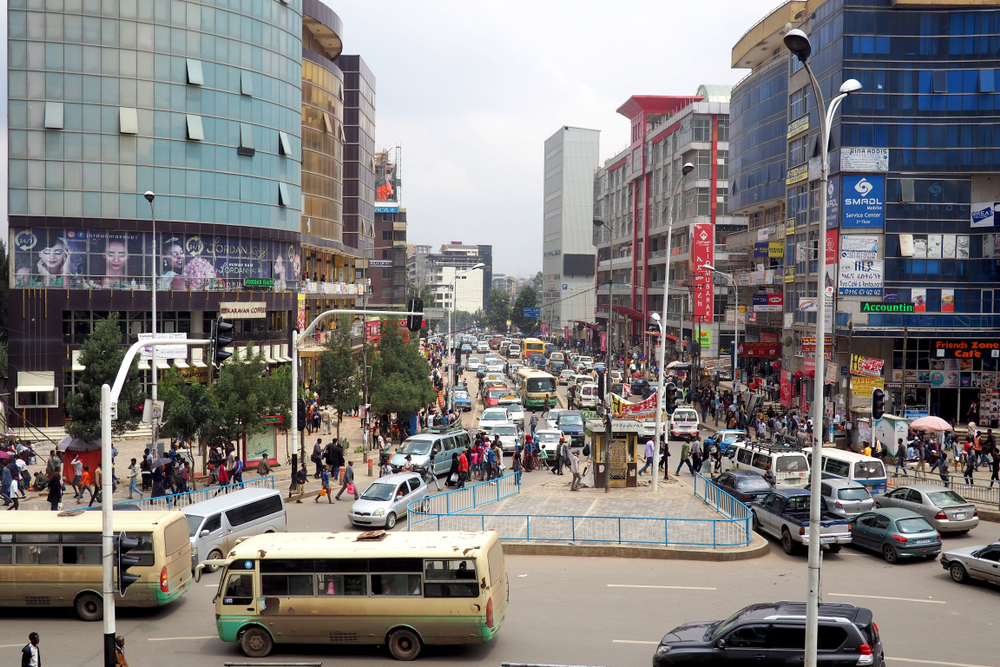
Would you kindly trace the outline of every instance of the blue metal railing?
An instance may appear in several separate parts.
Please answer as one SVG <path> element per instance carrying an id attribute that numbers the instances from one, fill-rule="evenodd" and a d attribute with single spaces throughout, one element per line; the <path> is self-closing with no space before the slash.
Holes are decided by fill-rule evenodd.
<path id="1" fill-rule="evenodd" d="M 520 472 L 505 475 L 497 479 L 478 483 L 411 502 L 407 509 L 408 514 L 407 529 L 412 531 L 414 524 L 433 520 L 437 515 L 447 515 L 468 510 L 512 496 L 520 492 Z M 430 530 L 434 528 L 424 528 Z"/>
<path id="2" fill-rule="evenodd" d="M 115 505 L 134 505 L 143 510 L 169 510 L 203 501 L 216 496 L 247 488 L 275 488 L 275 480 L 274 475 L 222 486 L 216 486 L 179 494 L 173 494 L 151 498 L 145 498 L 129 501 L 116 502 Z"/>

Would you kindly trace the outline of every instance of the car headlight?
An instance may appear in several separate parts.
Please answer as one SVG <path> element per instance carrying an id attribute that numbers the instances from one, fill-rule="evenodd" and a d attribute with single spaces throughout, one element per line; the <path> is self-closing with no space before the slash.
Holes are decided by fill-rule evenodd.
<path id="1" fill-rule="evenodd" d="M 656 649 L 654 653 L 654 657 L 660 657 L 666 654 L 672 650 L 672 646 L 660 644 Z"/>
<path id="2" fill-rule="evenodd" d="M 373 516 L 379 516 L 379 517 L 384 515 L 385 511 L 384 509 L 378 509 L 373 512 Z"/>

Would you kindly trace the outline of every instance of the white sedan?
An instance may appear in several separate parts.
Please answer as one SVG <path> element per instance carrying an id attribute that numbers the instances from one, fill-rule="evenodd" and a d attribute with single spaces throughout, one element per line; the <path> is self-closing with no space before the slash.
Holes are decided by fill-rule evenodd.
<path id="1" fill-rule="evenodd" d="M 469 357 L 466 362 L 465 366 L 467 370 L 474 371 L 478 370 L 482 363 L 480 359 L 476 357 Z"/>
<path id="2" fill-rule="evenodd" d="M 498 407 L 506 408 L 510 414 L 511 418 L 511 421 L 523 424 L 524 420 L 524 409 L 520 401 L 520 400 L 512 398 L 501 398 L 498 402 Z"/>
<path id="3" fill-rule="evenodd" d="M 503 423 L 511 422 L 511 417 L 506 408 L 495 407 L 485 409 L 479 419 L 478 425 L 478 429 L 483 432 L 489 434 L 494 426 Z"/>
<path id="4" fill-rule="evenodd" d="M 552 428 L 550 429 L 540 429 L 536 431 L 533 441 L 537 443 L 539 449 L 546 452 L 548 460 L 553 460 L 560 440 L 563 436 L 561 432 L 557 429 Z"/>
<path id="5" fill-rule="evenodd" d="M 559 414 L 568 410 L 561 408 L 551 408 L 545 416 L 548 424 L 548 428 L 553 429 L 558 429 L 558 424 Z"/>
<path id="6" fill-rule="evenodd" d="M 516 447 L 523 444 L 523 434 L 520 428 L 516 424 L 507 422 L 494 425 L 490 433 L 491 439 L 495 436 L 499 437 L 503 453 L 513 453 Z"/>

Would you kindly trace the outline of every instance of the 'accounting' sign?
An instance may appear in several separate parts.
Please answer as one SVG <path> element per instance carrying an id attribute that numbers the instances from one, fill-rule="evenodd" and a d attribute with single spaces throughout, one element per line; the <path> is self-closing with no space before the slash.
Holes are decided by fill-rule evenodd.
<path id="1" fill-rule="evenodd" d="M 915 313 L 915 305 L 912 303 L 894 303 L 872 302 L 861 302 L 861 313 Z"/>
<path id="2" fill-rule="evenodd" d="M 267 307 L 265 302 L 221 302 L 219 308 L 220 316 L 227 319 L 264 319 L 267 315 Z"/>
<path id="3" fill-rule="evenodd" d="M 995 340 L 935 340 L 932 347 L 935 357 L 967 359 L 982 358 L 1000 358 L 1000 339 Z"/>

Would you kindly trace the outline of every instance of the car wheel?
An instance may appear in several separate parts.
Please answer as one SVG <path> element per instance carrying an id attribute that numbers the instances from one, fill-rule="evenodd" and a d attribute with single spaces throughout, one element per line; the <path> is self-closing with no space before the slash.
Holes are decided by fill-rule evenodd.
<path id="1" fill-rule="evenodd" d="M 895 564 L 898 560 L 898 555 L 894 547 L 890 545 L 884 545 L 882 551 L 883 556 L 886 562 L 890 564 Z"/>
<path id="2" fill-rule="evenodd" d="M 964 567 L 959 563 L 953 563 L 949 569 L 950 577 L 957 583 L 962 584 L 968 582 L 968 576 Z"/>
<path id="3" fill-rule="evenodd" d="M 240 637 L 240 647 L 247 656 L 256 658 L 265 657 L 272 651 L 273 645 L 273 640 L 270 634 L 264 628 L 254 626 L 246 629 Z"/>
<path id="4" fill-rule="evenodd" d="M 76 599 L 74 607 L 76 613 L 81 620 L 91 622 L 100 621 L 103 617 L 103 601 L 99 595 L 92 593 L 83 593 Z"/>
<path id="5" fill-rule="evenodd" d="M 395 513 L 390 512 L 386 517 L 385 525 L 387 530 L 391 530 L 395 526 L 396 522 L 396 517 Z"/>
<path id="6" fill-rule="evenodd" d="M 223 555 L 220 550 L 216 549 L 212 549 L 208 555 L 207 560 L 215 560 L 222 559 Z M 207 565 L 202 569 L 207 572 L 212 573 L 216 572 L 219 568 L 217 567 L 219 566 Z"/>
<path id="7" fill-rule="evenodd" d="M 829 549 L 831 553 L 838 553 L 842 550 L 842 546 L 843 545 L 834 543 L 829 545 Z"/>
<path id="8" fill-rule="evenodd" d="M 795 542 L 793 541 L 789 532 L 787 529 L 782 529 L 781 542 L 782 547 L 786 554 L 793 555 L 795 550 Z"/>
<path id="9" fill-rule="evenodd" d="M 396 660 L 407 661 L 415 659 L 420 653 L 422 646 L 420 639 L 415 632 L 407 628 L 400 628 L 391 633 L 388 640 L 389 651 Z"/>

